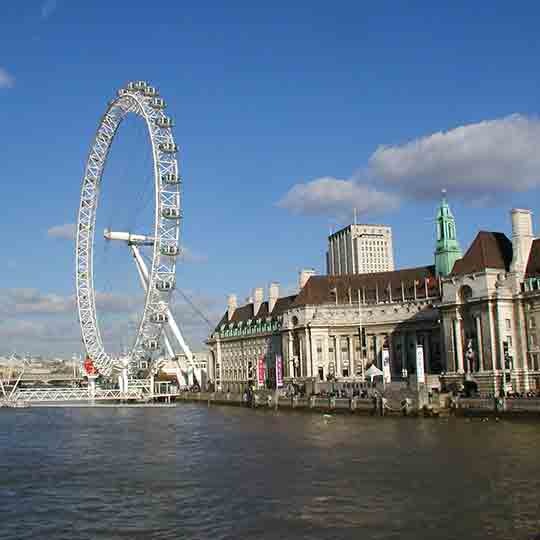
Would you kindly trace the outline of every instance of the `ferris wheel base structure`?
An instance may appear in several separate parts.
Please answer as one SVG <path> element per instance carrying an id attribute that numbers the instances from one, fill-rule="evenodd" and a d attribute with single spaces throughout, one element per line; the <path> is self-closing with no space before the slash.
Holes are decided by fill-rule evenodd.
<path id="1" fill-rule="evenodd" d="M 127 387 L 128 373 L 134 373 L 142 361 L 149 362 L 151 373 L 156 374 L 167 357 L 177 360 L 178 367 L 177 376 L 180 385 L 190 385 L 194 370 L 193 356 L 172 314 L 169 306 L 176 283 L 176 259 L 180 252 L 180 224 L 183 219 L 180 194 L 181 180 L 177 156 L 179 150 L 172 133 L 173 120 L 164 113 L 166 105 L 156 88 L 143 81 L 135 81 L 118 90 L 117 95 L 109 104 L 99 124 L 88 158 L 83 178 L 77 225 L 76 260 L 76 290 L 78 312 L 84 346 L 88 357 L 99 374 L 106 376 L 120 375 L 119 382 L 123 388 Z M 149 235 L 107 230 L 103 233 L 106 240 L 124 242 L 131 249 L 145 294 L 145 301 L 132 347 L 124 357 L 111 355 L 105 350 L 96 312 L 96 293 L 94 287 L 94 242 L 96 230 L 96 219 L 103 174 L 111 146 L 122 122 L 129 115 L 135 115 L 145 123 L 153 157 L 154 211 L 153 229 Z M 151 250 L 151 263 L 147 266 L 140 252 L 141 247 Z M 175 351 L 178 344 L 186 360 L 181 361 Z"/>

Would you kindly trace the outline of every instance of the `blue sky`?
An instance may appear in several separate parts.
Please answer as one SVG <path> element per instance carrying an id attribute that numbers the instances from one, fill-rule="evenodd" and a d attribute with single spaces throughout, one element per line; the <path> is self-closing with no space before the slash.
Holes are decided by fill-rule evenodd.
<path id="1" fill-rule="evenodd" d="M 164 0 L 158 3 L 49 1 L 3 2 L 0 23 L 0 131 L 3 210 L 0 214 L 5 253 L 0 278 L 0 355 L 13 349 L 69 355 L 80 350 L 80 340 L 72 304 L 74 266 L 72 241 L 47 234 L 50 229 L 75 222 L 82 174 L 90 142 L 108 100 L 129 80 L 145 79 L 158 86 L 176 123 L 175 136 L 182 149 L 181 162 L 184 180 L 183 242 L 191 256 L 179 269 L 179 283 L 213 319 L 225 308 L 225 295 L 233 291 L 245 299 L 251 288 L 276 280 L 290 290 L 301 267 L 323 270 L 328 229 L 345 225 L 356 205 L 361 221 L 387 223 L 393 227 L 396 262 L 401 267 L 431 263 L 434 240 L 432 221 L 440 187 L 446 187 L 457 220 L 459 240 L 465 249 L 479 229 L 509 231 L 509 208 L 516 206 L 531 208 L 538 215 L 538 187 L 540 183 L 539 58 L 540 5 L 532 2 L 449 2 L 442 6 L 432 2 L 271 2 L 179 2 Z M 129 227 L 148 181 L 148 162 L 143 131 L 136 121 L 123 126 L 107 168 L 99 224 Z M 119 246 L 99 247 L 102 269 L 97 271 L 98 287 L 109 295 L 103 307 L 104 323 L 116 329 L 111 339 L 118 342 L 124 324 L 137 305 L 137 281 L 130 259 Z M 178 304 L 188 335 L 196 347 L 207 330 L 186 306 Z"/>

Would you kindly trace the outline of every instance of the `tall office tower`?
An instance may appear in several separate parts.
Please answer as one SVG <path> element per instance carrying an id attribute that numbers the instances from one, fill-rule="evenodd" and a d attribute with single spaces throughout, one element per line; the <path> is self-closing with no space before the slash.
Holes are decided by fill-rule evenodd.
<path id="1" fill-rule="evenodd" d="M 327 275 L 374 273 L 394 270 L 394 263 L 391 227 L 382 225 L 352 224 L 328 236 L 327 267 Z"/>

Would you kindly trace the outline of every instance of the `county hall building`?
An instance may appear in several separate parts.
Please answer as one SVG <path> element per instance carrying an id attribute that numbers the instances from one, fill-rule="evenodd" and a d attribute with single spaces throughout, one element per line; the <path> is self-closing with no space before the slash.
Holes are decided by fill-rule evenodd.
<path id="1" fill-rule="evenodd" d="M 537 329 L 540 324 L 540 241 L 533 237 L 532 215 L 529 210 L 515 209 L 511 211 L 512 238 L 500 232 L 480 231 L 464 255 L 458 243 L 455 219 L 444 195 L 436 215 L 436 245 L 433 265 L 380 272 L 360 273 L 362 242 L 351 242 L 355 273 L 338 274 L 334 263 L 332 274 L 321 276 L 306 270 L 300 272 L 297 294 L 282 297 L 277 283 L 270 284 L 267 300 L 262 288 L 255 289 L 251 299 L 239 306 L 235 295 L 229 296 L 227 310 L 209 338 L 216 386 L 225 391 L 242 391 L 249 386 L 258 386 L 258 366 L 264 363 L 267 386 L 275 386 L 275 358 L 282 360 L 285 380 L 316 389 L 316 382 L 332 380 L 341 383 L 364 382 L 366 370 L 372 365 L 385 369 L 393 381 L 405 377 L 414 382 L 419 369 L 423 381 L 431 388 L 473 380 L 482 394 L 499 394 L 505 381 L 507 391 L 524 391 L 540 389 L 540 350 Z M 346 229 L 338 236 L 330 237 L 327 261 L 331 261 L 338 237 L 351 238 L 351 232 Z M 422 350 L 422 366 L 418 365 L 418 348 Z M 384 228 L 385 239 L 392 234 Z M 347 250 L 339 250 L 338 258 Z"/>

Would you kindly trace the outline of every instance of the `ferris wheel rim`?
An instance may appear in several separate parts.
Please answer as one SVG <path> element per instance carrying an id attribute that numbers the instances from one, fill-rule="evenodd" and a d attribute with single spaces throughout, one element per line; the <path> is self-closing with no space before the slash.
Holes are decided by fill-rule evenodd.
<path id="1" fill-rule="evenodd" d="M 119 362 L 105 350 L 97 317 L 96 296 L 93 273 L 95 229 L 101 183 L 109 152 L 121 123 L 130 113 L 134 113 L 145 121 L 152 151 L 154 186 L 154 249 L 144 306 L 138 329 L 127 357 L 132 366 L 139 358 L 152 353 L 149 349 L 151 345 L 159 344 L 163 324 L 155 314 L 165 312 L 169 306 L 171 294 L 175 284 L 176 256 L 179 252 L 180 228 L 181 219 L 180 178 L 178 173 L 177 148 L 172 131 L 172 120 L 163 113 L 164 103 L 154 88 L 141 81 L 119 89 L 116 98 L 110 101 L 98 125 L 87 160 L 82 183 L 76 233 L 76 292 L 78 313 L 84 347 L 100 373 L 107 375 L 115 368 L 120 368 Z"/>

